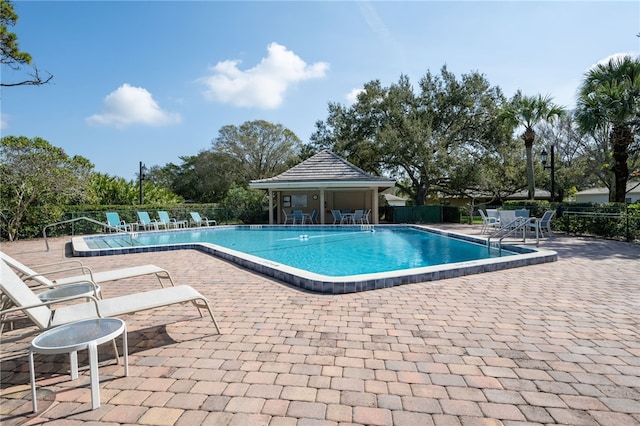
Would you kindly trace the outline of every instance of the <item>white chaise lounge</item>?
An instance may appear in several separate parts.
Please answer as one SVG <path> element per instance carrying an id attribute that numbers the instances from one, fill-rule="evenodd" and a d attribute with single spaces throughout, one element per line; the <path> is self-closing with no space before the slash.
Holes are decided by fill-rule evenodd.
<path id="1" fill-rule="evenodd" d="M 173 280 L 168 271 L 153 264 L 149 264 L 111 270 L 96 272 L 85 266 L 78 260 L 70 260 L 34 266 L 33 268 L 29 267 L 12 257 L 0 251 L 0 259 L 4 261 L 7 265 L 16 270 L 24 281 L 32 280 L 43 286 L 52 286 L 56 285 L 90 281 L 96 284 L 147 275 L 155 275 L 163 288 L 166 281 L 172 286 L 174 286 Z M 55 278 L 50 278 L 47 276 L 79 270 L 83 274 L 71 276 Z M 38 271 L 32 269 L 37 267 Z"/>
<path id="2" fill-rule="evenodd" d="M 217 332 L 221 332 L 207 300 L 204 296 L 190 286 L 184 285 L 175 286 L 121 296 L 103 299 L 85 296 L 65 298 L 44 302 L 27 285 L 4 261 L 0 260 L 0 291 L 13 302 L 14 307 L 0 311 L 0 318 L 12 312 L 24 312 L 40 329 L 44 329 L 85 319 L 96 318 L 113 317 L 181 303 L 190 302 L 197 307 L 202 318 L 202 309 L 207 310 L 211 317 Z M 91 300 L 87 302 L 72 304 L 66 303 L 79 298 Z M 49 306 L 58 303 L 63 304 L 54 310 Z"/>

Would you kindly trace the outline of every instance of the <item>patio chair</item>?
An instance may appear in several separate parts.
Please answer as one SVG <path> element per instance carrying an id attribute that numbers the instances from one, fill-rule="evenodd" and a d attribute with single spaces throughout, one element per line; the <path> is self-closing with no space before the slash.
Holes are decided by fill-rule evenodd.
<path id="1" fill-rule="evenodd" d="M 486 214 L 482 209 L 478 209 L 479 212 L 481 216 L 483 223 L 481 233 L 486 233 L 489 229 L 490 227 L 494 228 L 494 230 L 498 228 L 499 226 L 499 216 L 489 216 L 488 211 L 488 209 Z M 497 209 L 496 212 L 497 214 Z"/>
<path id="2" fill-rule="evenodd" d="M 197 212 L 190 212 L 191 217 L 190 224 L 191 226 L 195 225 L 196 226 L 210 226 L 211 224 L 216 225 L 218 225 L 216 221 L 212 219 L 211 220 L 206 217 L 201 217 L 199 213 Z"/>
<path id="3" fill-rule="evenodd" d="M 344 219 L 344 218 L 340 210 L 331 210 L 331 212 L 333 216 L 334 219 L 333 224 L 336 224 L 338 221 L 341 225 L 343 223 Z"/>
<path id="4" fill-rule="evenodd" d="M 318 211 L 314 209 L 310 215 L 309 214 L 309 219 L 311 223 L 312 224 L 313 224 L 317 223 L 317 219 Z"/>
<path id="5" fill-rule="evenodd" d="M 353 223 L 356 224 L 358 223 L 365 224 L 364 219 L 365 215 L 365 211 L 360 209 L 356 210 L 355 211 L 353 217 Z"/>
<path id="6" fill-rule="evenodd" d="M 104 231 L 115 232 L 125 232 L 132 231 L 133 226 L 120 219 L 118 212 L 106 212 L 107 224 Z"/>
<path id="7" fill-rule="evenodd" d="M 490 223 L 495 223 L 494 227 L 500 227 L 500 217 L 497 209 L 486 209 L 486 214 L 489 219 Z"/>
<path id="8" fill-rule="evenodd" d="M 363 223 L 369 224 L 370 223 L 369 218 L 371 211 L 371 209 L 367 209 L 364 214 L 363 219 Z"/>
<path id="9" fill-rule="evenodd" d="M 482 224 L 481 233 L 482 234 L 486 233 L 489 227 L 489 219 L 482 209 L 478 209 L 478 211 L 480 215 L 482 220 Z"/>
<path id="10" fill-rule="evenodd" d="M 283 209 L 282 212 L 284 217 L 283 222 L 283 224 L 288 224 L 289 222 L 293 223 L 293 216 L 287 214 L 286 210 Z"/>
<path id="11" fill-rule="evenodd" d="M 69 304 L 72 300 L 88 298 L 85 296 L 77 296 L 48 301 L 42 301 L 37 296 L 27 285 L 4 261 L 0 260 L 0 291 L 14 303 L 14 307 L 0 311 L 0 317 L 15 312 L 24 312 L 41 330 L 85 319 L 115 317 L 122 315 L 181 303 L 190 302 L 197 307 L 202 318 L 202 308 L 209 312 L 217 332 L 220 333 L 218 325 L 206 298 L 192 287 L 185 285 L 164 288 L 105 299 L 99 299 L 95 297 L 89 297 L 89 302 Z M 57 303 L 63 304 L 53 310 L 50 306 Z"/>
<path id="12" fill-rule="evenodd" d="M 532 231 L 537 232 L 543 237 L 545 237 L 545 230 L 548 237 L 552 236 L 551 222 L 556 212 L 555 210 L 547 210 L 545 212 L 540 220 L 535 220 L 531 221 L 528 225 L 528 229 Z"/>
<path id="13" fill-rule="evenodd" d="M 149 229 L 157 230 L 159 229 L 159 225 L 158 221 L 154 219 L 152 220 L 149 215 L 147 211 L 138 211 L 137 214 L 140 221 L 135 225 L 138 231 L 141 227 L 145 230 L 151 230 Z"/>
<path id="14" fill-rule="evenodd" d="M 170 218 L 170 217 L 167 211 L 157 211 L 159 219 L 158 224 L 161 225 L 161 224 L 165 226 L 165 229 L 175 228 L 186 227 L 186 221 L 179 221 L 174 218 Z"/>
<path id="15" fill-rule="evenodd" d="M 514 210 L 499 210 L 498 212 L 500 220 L 499 222 L 501 228 L 507 228 L 512 229 L 516 227 L 518 222 L 517 221 L 516 215 Z"/>
<path id="16" fill-rule="evenodd" d="M 516 209 L 515 212 L 516 217 L 521 217 L 526 219 L 530 218 L 530 213 L 528 209 Z"/>
<path id="17" fill-rule="evenodd" d="M 292 224 L 296 224 L 297 221 L 301 223 L 299 224 L 304 224 L 304 215 L 302 211 L 303 210 L 294 210 L 292 213 L 293 219 Z"/>

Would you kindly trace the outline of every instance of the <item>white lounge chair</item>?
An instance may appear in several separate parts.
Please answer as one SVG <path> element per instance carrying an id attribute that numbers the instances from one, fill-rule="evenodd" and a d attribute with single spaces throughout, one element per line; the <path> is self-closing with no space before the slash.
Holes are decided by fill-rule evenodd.
<path id="1" fill-rule="evenodd" d="M 191 218 L 191 222 L 190 220 L 191 225 L 200 226 L 210 226 L 211 224 L 215 225 L 218 223 L 214 220 L 209 220 L 209 219 L 205 217 L 201 217 L 199 213 L 197 212 L 190 212 Z"/>
<path id="2" fill-rule="evenodd" d="M 34 266 L 33 268 L 27 266 L 5 253 L 0 251 L 0 259 L 19 273 L 24 281 L 32 280 L 44 287 L 49 287 L 89 281 L 95 284 L 99 284 L 107 282 L 153 274 L 157 277 L 163 288 L 166 280 L 171 286 L 175 286 L 173 280 L 168 271 L 155 265 L 151 264 L 142 265 L 118 269 L 94 272 L 78 260 L 71 260 Z M 53 278 L 47 277 L 55 274 L 66 273 L 80 270 L 82 275 Z"/>
<path id="3" fill-rule="evenodd" d="M 4 261 L 0 260 L 0 291 L 14 303 L 14 307 L 0 311 L 0 318 L 12 312 L 24 312 L 40 329 L 44 329 L 85 319 L 113 317 L 180 303 L 191 302 L 197 307 L 202 318 L 202 308 L 209 312 L 217 332 L 220 333 L 218 325 L 206 298 L 192 287 L 185 285 L 164 288 L 105 299 L 98 299 L 91 296 L 89 302 L 73 304 L 67 303 L 76 299 L 85 298 L 87 296 L 77 296 L 49 301 L 42 301 L 26 284 Z M 57 303 L 63 304 L 54 310 L 49 306 Z"/>

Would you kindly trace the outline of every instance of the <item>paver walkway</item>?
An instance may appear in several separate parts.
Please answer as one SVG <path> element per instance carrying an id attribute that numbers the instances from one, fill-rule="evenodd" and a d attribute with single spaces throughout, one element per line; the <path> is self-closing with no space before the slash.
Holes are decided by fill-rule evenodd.
<path id="1" fill-rule="evenodd" d="M 0 424 L 5 425 L 29 424 L 258 425 L 515 425 L 551 424 L 624 426 L 640 424 L 640 246 L 610 241 L 559 236 L 542 245 L 559 253 L 559 262 L 354 294 L 331 296 L 306 293 L 196 251 L 172 251 L 82 259 L 89 266 L 98 270 L 152 263 L 168 269 L 177 283 L 192 285 L 210 299 L 223 334 L 217 335 L 207 318 L 201 319 L 192 305 L 175 306 L 123 316 L 129 327 L 130 375 L 123 378 L 123 368 L 114 363 L 110 345 L 100 346 L 101 408 L 92 411 L 88 370 L 81 371 L 78 381 L 70 381 L 66 356 L 36 355 L 39 414 L 31 414 L 27 349 L 36 329 L 23 320 L 1 336 Z M 2 243 L 2 250 L 29 265 L 64 259 L 67 238 L 50 241 L 51 251 L 46 252 L 43 240 Z M 159 287 L 152 277 L 103 284 L 105 298 Z M 479 227 L 457 226 L 462 231 L 478 235 Z M 86 365 L 85 354 L 80 354 L 80 365 Z"/>

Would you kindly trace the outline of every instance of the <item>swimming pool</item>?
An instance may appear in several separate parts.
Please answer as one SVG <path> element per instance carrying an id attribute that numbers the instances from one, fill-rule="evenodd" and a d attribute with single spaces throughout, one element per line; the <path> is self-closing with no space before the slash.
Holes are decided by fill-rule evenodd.
<path id="1" fill-rule="evenodd" d="M 520 246 L 504 247 L 501 254 L 494 250 L 488 250 L 484 239 L 416 226 L 381 225 L 371 226 L 229 226 L 194 228 L 182 230 L 158 231 L 78 237 L 73 239 L 74 256 L 108 255 L 161 250 L 196 249 L 227 259 L 248 268 L 305 289 L 326 293 L 347 293 L 502 269 L 557 260 L 556 253 Z"/>

